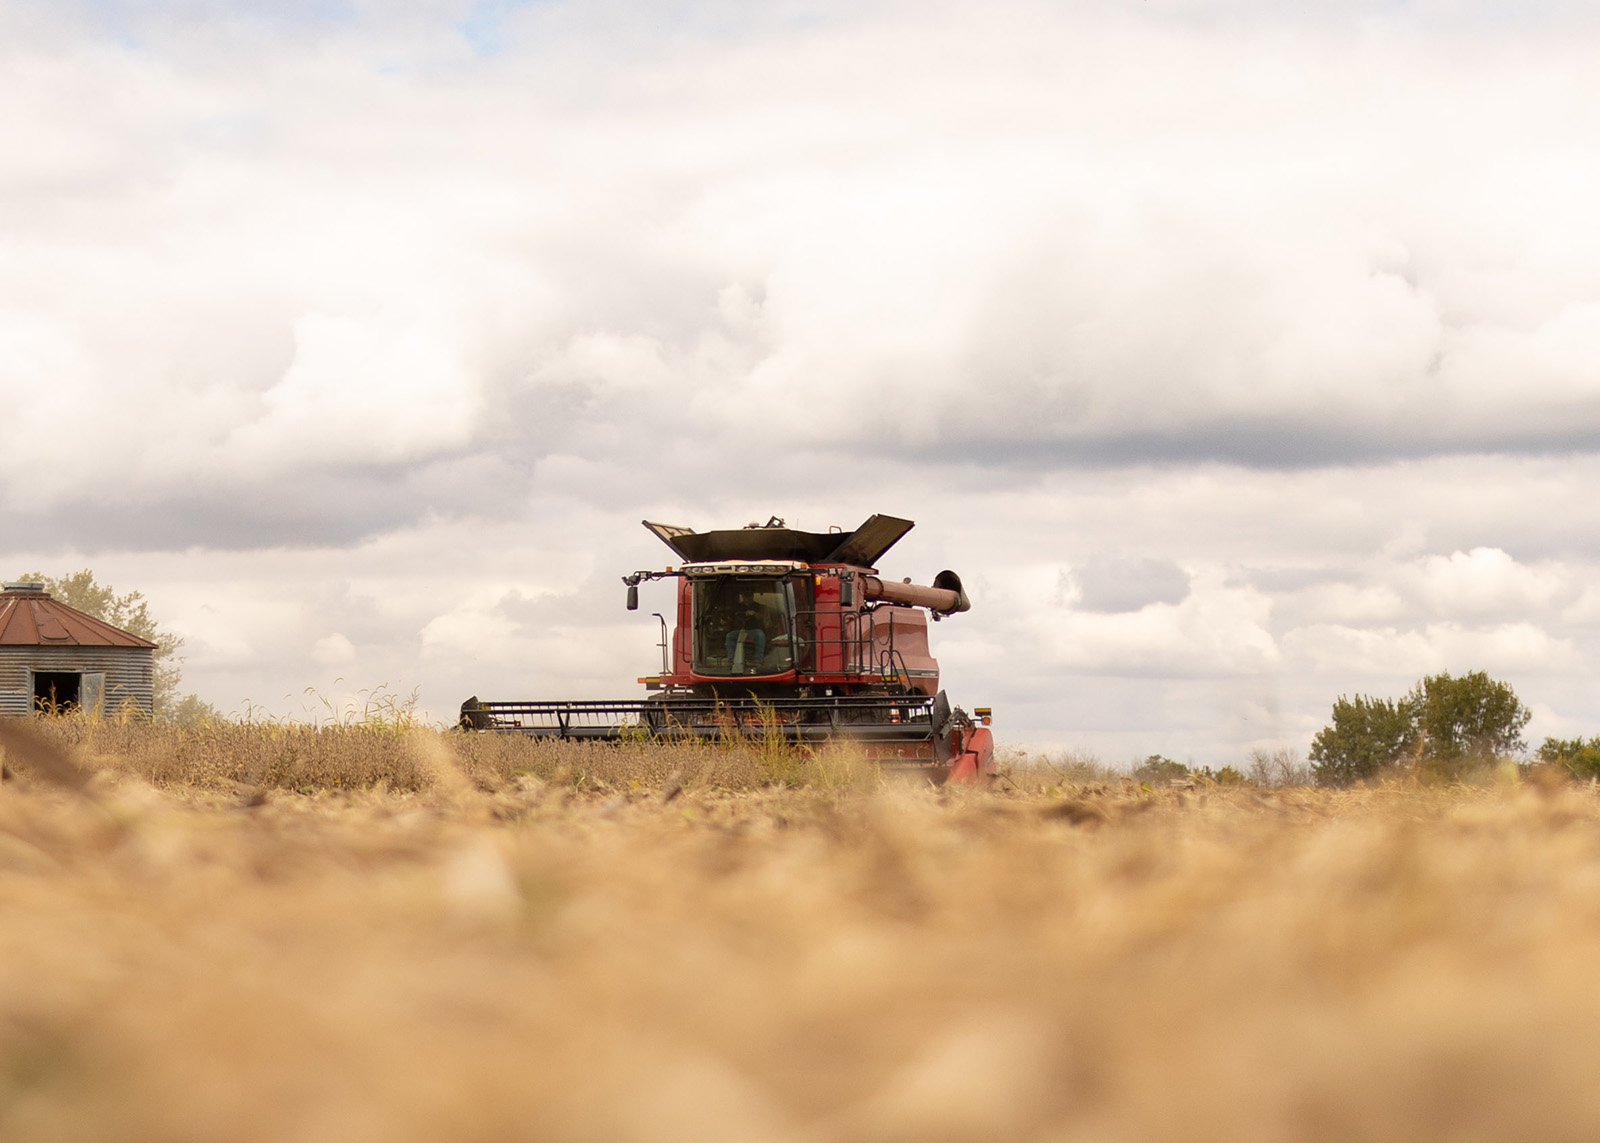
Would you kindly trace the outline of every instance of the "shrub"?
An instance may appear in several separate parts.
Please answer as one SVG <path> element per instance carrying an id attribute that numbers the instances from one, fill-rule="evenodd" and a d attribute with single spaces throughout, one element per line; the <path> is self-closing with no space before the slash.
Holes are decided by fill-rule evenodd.
<path id="1" fill-rule="evenodd" d="M 1574 777 L 1584 779 L 1600 778 L 1600 737 L 1564 739 L 1547 737 L 1538 750 L 1539 761 L 1556 766 Z"/>

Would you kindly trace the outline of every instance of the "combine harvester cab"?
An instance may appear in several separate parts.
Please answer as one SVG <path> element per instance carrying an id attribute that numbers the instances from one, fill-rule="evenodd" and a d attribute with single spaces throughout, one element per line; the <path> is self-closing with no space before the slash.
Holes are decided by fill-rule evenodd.
<path id="1" fill-rule="evenodd" d="M 959 575 L 942 570 L 929 587 L 881 578 L 874 565 L 914 524 L 910 521 L 876 514 L 853 532 L 808 533 L 790 529 L 775 517 L 765 525 L 706 533 L 645 521 L 644 526 L 673 549 L 681 564 L 624 575 L 629 610 L 637 610 L 640 584 L 658 579 L 676 582 L 676 621 L 670 632 L 662 616 L 662 673 L 638 680 L 652 693 L 644 699 L 604 701 L 464 702 L 460 715 L 463 727 L 572 739 L 716 737 L 740 733 L 778 734 L 795 743 L 850 740 L 883 765 L 925 772 L 932 781 L 985 781 L 995 772 L 989 709 L 980 707 L 970 716 L 950 703 L 939 687 L 939 668 L 929 649 L 929 623 L 970 609 Z"/>

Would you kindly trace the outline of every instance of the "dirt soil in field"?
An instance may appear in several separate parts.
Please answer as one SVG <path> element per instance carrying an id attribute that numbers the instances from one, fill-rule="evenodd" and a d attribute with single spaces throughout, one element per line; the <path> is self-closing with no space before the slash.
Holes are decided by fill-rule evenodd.
<path id="1" fill-rule="evenodd" d="M 323 741 L 296 730 L 182 732 L 122 728 L 10 740 L 0 809 L 0 1138 L 36 1140 L 674 1140 L 714 1141 L 988 1140 L 1596 1140 L 1600 1127 L 1600 802 L 1591 788 L 1514 781 L 1448 789 L 1400 785 L 1358 792 L 1021 781 L 986 791 L 935 791 L 849 763 L 700 750 L 507 746 L 427 731 Z"/>

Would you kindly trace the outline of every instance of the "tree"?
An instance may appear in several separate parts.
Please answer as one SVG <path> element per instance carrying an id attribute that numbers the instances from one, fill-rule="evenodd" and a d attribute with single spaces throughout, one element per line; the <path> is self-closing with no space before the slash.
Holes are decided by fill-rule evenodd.
<path id="1" fill-rule="evenodd" d="M 1600 778 L 1600 736 L 1585 740 L 1581 737 L 1566 740 L 1547 737 L 1538 750 L 1539 761 L 1557 766 L 1576 778 L 1585 779 Z"/>
<path id="2" fill-rule="evenodd" d="M 1318 732 L 1309 751 L 1313 778 L 1320 785 L 1345 786 L 1376 777 L 1414 749 L 1419 733 L 1407 703 L 1358 695 L 1351 699 L 1341 696 L 1333 706 L 1331 725 Z"/>
<path id="3" fill-rule="evenodd" d="M 1354 700 L 1342 697 L 1334 704 L 1332 724 L 1316 734 L 1309 755 L 1315 780 L 1322 785 L 1345 785 L 1374 778 L 1409 755 L 1416 758 L 1426 770 L 1450 778 L 1526 748 L 1521 734 L 1531 717 L 1509 684 L 1491 679 L 1481 670 L 1457 678 L 1445 673 L 1423 678 L 1402 701 L 1357 696 Z"/>
<path id="4" fill-rule="evenodd" d="M 68 606 L 156 644 L 153 686 L 153 711 L 158 718 L 172 711 L 176 701 L 183 659 L 175 653 L 185 644 L 182 637 L 161 630 L 157 621 L 151 615 L 141 592 L 133 591 L 118 595 L 112 586 L 99 584 L 91 570 L 84 570 L 60 577 L 51 577 L 36 573 L 18 577 L 23 580 L 43 582 L 49 595 Z"/>
<path id="5" fill-rule="evenodd" d="M 1243 772 L 1232 766 L 1224 765 L 1218 770 L 1214 771 L 1208 766 L 1203 766 L 1191 772 L 1194 777 L 1212 782 L 1222 786 L 1245 785 L 1248 781 Z"/>
<path id="6" fill-rule="evenodd" d="M 1187 766 L 1158 754 L 1151 754 L 1130 775 L 1138 781 L 1154 783 L 1171 783 L 1185 780 L 1191 776 L 1191 772 Z"/>
<path id="7" fill-rule="evenodd" d="M 1415 687 L 1406 699 L 1419 730 L 1426 736 L 1425 759 L 1452 773 L 1465 766 L 1524 750 L 1522 732 L 1532 715 L 1522 704 L 1509 684 L 1492 679 L 1482 670 L 1456 678 L 1447 673 L 1427 677 Z"/>
<path id="8" fill-rule="evenodd" d="M 1302 786 L 1311 784 L 1313 780 L 1311 769 L 1294 750 L 1286 747 L 1278 747 L 1273 749 L 1255 748 L 1251 753 L 1247 779 L 1258 786 L 1273 787 Z"/>
<path id="9" fill-rule="evenodd" d="M 213 705 L 202 700 L 195 693 L 190 693 L 177 702 L 171 709 L 167 717 L 173 722 L 190 725 L 216 722 L 223 719 L 222 712 Z"/>

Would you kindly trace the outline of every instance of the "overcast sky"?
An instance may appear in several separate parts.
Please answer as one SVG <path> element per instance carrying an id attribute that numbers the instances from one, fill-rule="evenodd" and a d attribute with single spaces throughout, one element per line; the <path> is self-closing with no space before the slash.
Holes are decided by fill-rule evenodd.
<path id="1" fill-rule="evenodd" d="M 1600 8 L 1586 2 L 1177 0 L 706 3 L 423 0 L 0 0 L 0 575 L 91 567 L 186 637 L 185 686 L 227 711 L 303 712 L 307 686 L 333 698 L 383 684 L 447 719 L 463 698 L 622 697 L 656 661 L 654 620 L 670 589 L 647 586 L 641 613 L 624 612 L 620 574 L 672 558 L 637 522 L 647 516 L 704 530 L 777 515 L 812 531 L 886 512 L 918 521 L 882 569 L 924 582 L 946 566 L 966 578 L 974 609 L 933 630 L 954 701 L 995 706 L 1002 743 L 1219 763 L 1279 744 L 1303 750 L 1340 693 L 1400 694 L 1425 672 L 1485 670 L 1510 681 L 1535 712 L 1531 738 L 1600 731 Z"/>

